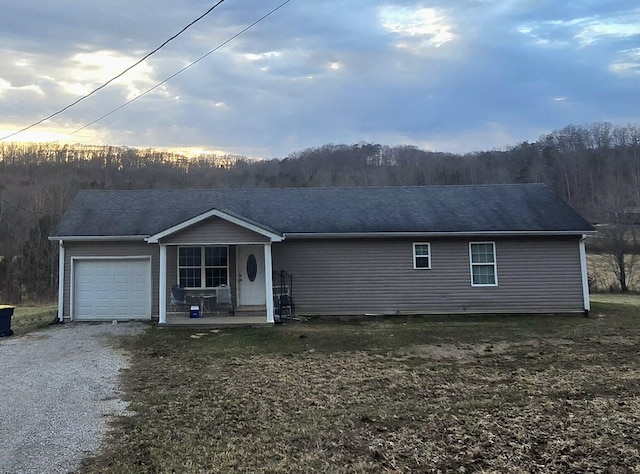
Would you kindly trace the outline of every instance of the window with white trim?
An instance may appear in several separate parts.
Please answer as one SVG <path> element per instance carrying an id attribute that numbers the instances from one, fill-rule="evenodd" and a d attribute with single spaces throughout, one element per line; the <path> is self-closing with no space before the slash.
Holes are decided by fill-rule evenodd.
<path id="1" fill-rule="evenodd" d="M 471 276 L 471 286 L 498 286 L 495 242 L 469 242 Z"/>
<path id="2" fill-rule="evenodd" d="M 185 288 L 211 288 L 228 284 L 228 247 L 224 246 L 205 246 L 201 247 L 178 247 L 178 281 L 179 285 Z"/>
<path id="3" fill-rule="evenodd" d="M 430 243 L 419 242 L 421 243 L 413 243 L 413 255 L 414 269 L 430 269 L 431 267 L 430 247 Z"/>

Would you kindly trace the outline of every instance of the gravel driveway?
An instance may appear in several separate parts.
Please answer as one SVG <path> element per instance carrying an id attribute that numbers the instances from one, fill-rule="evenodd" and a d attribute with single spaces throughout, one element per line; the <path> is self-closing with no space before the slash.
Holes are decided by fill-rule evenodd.
<path id="1" fill-rule="evenodd" d="M 76 468 L 86 454 L 96 449 L 107 428 L 108 416 L 122 412 L 127 405 L 118 398 L 118 372 L 128 364 L 123 353 L 111 347 L 112 337 L 139 333 L 148 327 L 140 323 L 127 323 L 75 324 L 71 323 L 53 327 L 20 337 L 0 338 L 0 473 L 65 473 Z"/>

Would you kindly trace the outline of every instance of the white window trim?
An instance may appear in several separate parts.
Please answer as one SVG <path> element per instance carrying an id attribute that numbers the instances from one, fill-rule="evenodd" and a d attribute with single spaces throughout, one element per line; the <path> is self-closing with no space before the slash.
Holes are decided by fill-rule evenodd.
<path id="1" fill-rule="evenodd" d="M 176 280 L 179 285 L 180 281 L 180 268 L 197 268 L 195 267 L 187 266 L 181 267 L 179 263 L 180 261 L 180 248 L 201 248 L 201 262 L 200 266 L 201 272 L 201 287 L 185 287 L 185 289 L 199 290 L 212 288 L 206 286 L 206 268 L 224 268 L 222 267 L 209 267 L 205 266 L 205 248 L 212 247 L 223 247 L 227 249 L 227 259 L 226 274 L 227 286 L 229 283 L 230 275 L 229 270 L 230 254 L 228 245 L 184 245 L 178 246 L 176 254 L 176 264 L 177 270 Z"/>
<path id="2" fill-rule="evenodd" d="M 430 270 L 432 265 L 431 248 L 429 242 L 413 242 L 413 266 L 414 270 Z M 426 245 L 428 249 L 428 255 L 417 255 L 415 247 L 419 245 L 423 246 Z M 416 263 L 418 257 L 427 257 L 429 263 L 427 267 L 418 267 Z"/>
<path id="3" fill-rule="evenodd" d="M 469 242 L 469 253 L 470 275 L 471 287 L 498 287 L 498 274 L 497 263 L 496 246 L 495 241 L 475 241 L 473 242 Z M 474 264 L 472 260 L 472 246 L 477 244 L 491 244 L 493 249 L 493 263 L 480 263 Z M 495 283 L 491 284 L 475 284 L 473 280 L 473 266 L 487 266 L 492 264 L 494 268 L 494 279 Z"/>

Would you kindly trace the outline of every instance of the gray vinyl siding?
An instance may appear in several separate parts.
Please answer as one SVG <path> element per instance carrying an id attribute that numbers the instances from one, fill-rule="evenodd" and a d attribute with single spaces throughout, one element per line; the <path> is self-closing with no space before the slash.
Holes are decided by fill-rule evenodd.
<path id="1" fill-rule="evenodd" d="M 178 284 L 178 246 L 167 246 L 167 310 L 170 306 L 170 291 L 172 286 Z M 233 302 L 237 301 L 235 284 L 236 280 L 236 246 L 230 245 L 228 248 L 229 281 L 228 282 L 231 288 Z"/>
<path id="2" fill-rule="evenodd" d="M 423 239 L 313 240 L 285 241 L 273 245 L 273 267 L 275 271 L 285 270 L 293 275 L 293 293 L 297 314 L 319 314 L 472 313 L 503 312 L 531 313 L 536 312 L 578 312 L 583 310 L 583 300 L 578 237 L 564 238 L 532 237 L 504 239 Z M 471 287 L 469 248 L 470 242 L 493 241 L 496 245 L 498 287 Z M 415 241 L 431 243 L 431 269 L 413 270 L 413 245 Z"/>
<path id="3" fill-rule="evenodd" d="M 213 217 L 205 221 L 201 222 L 169 236 L 160 241 L 164 244 L 201 244 L 260 243 L 269 242 L 268 238 L 262 235 L 227 221 L 217 217 Z"/>
<path id="4" fill-rule="evenodd" d="M 140 242 L 71 242 L 67 241 L 64 244 L 65 252 L 64 293 L 64 303 L 63 310 L 64 318 L 70 318 L 71 279 L 71 259 L 74 257 L 127 257 L 140 256 L 151 257 L 151 285 L 152 295 L 151 302 L 152 318 L 158 318 L 158 305 L 159 298 L 158 294 L 159 280 L 159 246 Z"/>

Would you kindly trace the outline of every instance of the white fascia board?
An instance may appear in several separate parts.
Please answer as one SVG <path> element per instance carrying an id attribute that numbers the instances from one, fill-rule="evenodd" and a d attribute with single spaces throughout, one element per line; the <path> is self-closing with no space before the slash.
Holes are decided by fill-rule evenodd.
<path id="1" fill-rule="evenodd" d="M 279 242 L 285 239 L 282 235 L 268 231 L 258 226 L 219 210 L 215 209 L 192 218 L 145 239 L 149 243 L 159 243 L 159 240 L 172 234 L 180 231 L 189 227 L 212 217 L 217 217 L 264 236 L 268 238 L 273 242 Z"/>
<path id="2" fill-rule="evenodd" d="M 474 237 L 478 236 L 482 237 L 491 236 L 573 236 L 594 235 L 596 231 L 493 231 L 487 231 L 485 232 L 373 232 L 369 233 L 365 232 L 355 233 L 285 233 L 286 239 L 302 239 L 325 238 L 339 239 L 340 238 L 387 238 L 398 237 L 402 238 L 407 237 L 415 238 L 422 237 Z"/>
<path id="3" fill-rule="evenodd" d="M 64 236 L 48 237 L 48 240 L 53 241 L 78 241 L 82 242 L 99 241 L 144 241 L 149 235 L 128 235 L 124 236 Z"/>
<path id="4" fill-rule="evenodd" d="M 261 246 L 265 245 L 265 241 L 241 241 L 237 242 L 232 240 L 210 240 L 206 241 L 200 241 L 178 242 L 173 242 L 164 244 L 160 242 L 159 244 L 174 247 L 178 247 L 185 246 L 194 247 L 219 246 L 242 245 L 252 245 Z"/>

